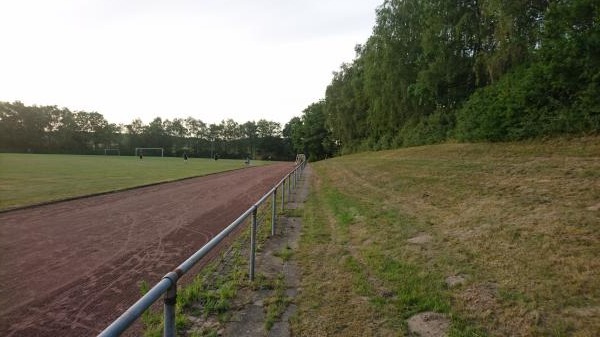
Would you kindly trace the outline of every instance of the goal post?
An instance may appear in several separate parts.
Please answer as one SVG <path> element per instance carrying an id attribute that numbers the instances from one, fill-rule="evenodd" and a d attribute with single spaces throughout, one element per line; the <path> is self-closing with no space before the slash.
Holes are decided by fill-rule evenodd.
<path id="1" fill-rule="evenodd" d="M 159 150 L 160 152 L 160 156 L 163 157 L 164 157 L 164 148 L 146 148 L 138 147 L 140 148 L 135 148 L 135 151 L 134 156 L 144 155 L 148 155 L 148 153 L 153 153 L 151 152 L 156 151 L 156 154 Z"/>
<path id="2" fill-rule="evenodd" d="M 120 156 L 120 149 L 116 149 L 106 148 L 104 150 L 104 155 L 115 155 Z"/>

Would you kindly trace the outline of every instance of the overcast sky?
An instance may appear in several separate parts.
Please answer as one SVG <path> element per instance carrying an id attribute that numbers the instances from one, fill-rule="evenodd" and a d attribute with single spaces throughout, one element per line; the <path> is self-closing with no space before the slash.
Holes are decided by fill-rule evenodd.
<path id="1" fill-rule="evenodd" d="M 167 119 L 193 117 L 208 123 L 216 123 L 230 117 L 241 123 L 262 118 L 284 124 L 310 104 L 324 97 L 326 87 L 342 62 L 350 62 L 354 57 L 354 45 L 365 42 L 371 34 L 375 21 L 375 9 L 383 0 L 130 0 L 0 0 L 0 101 L 20 101 L 29 105 L 56 105 L 74 110 L 96 111 L 104 115 L 109 122 L 126 124 L 139 117 L 146 124 L 156 117 Z"/>

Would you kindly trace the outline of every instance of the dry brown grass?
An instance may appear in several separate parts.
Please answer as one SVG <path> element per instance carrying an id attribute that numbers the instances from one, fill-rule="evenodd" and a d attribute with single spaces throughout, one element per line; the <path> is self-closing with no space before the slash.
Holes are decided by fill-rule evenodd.
<path id="1" fill-rule="evenodd" d="M 600 329 L 600 137 L 578 139 L 508 144 L 449 144 L 354 155 L 321 162 L 314 165 L 320 179 L 306 220 L 329 225 L 320 227 L 322 242 L 305 239 L 303 258 L 306 275 L 306 292 L 314 292 L 313 297 L 323 299 L 306 307 L 301 303 L 300 320 L 309 319 L 309 313 L 319 321 L 331 321 L 334 326 L 347 321 L 349 331 L 356 332 L 369 321 L 381 322 L 370 331 L 405 333 L 405 327 L 396 317 L 403 317 L 415 309 L 393 296 L 389 299 L 379 295 L 377 288 L 397 289 L 399 280 L 378 265 L 382 260 L 417 266 L 416 273 L 443 283 L 444 277 L 461 274 L 467 276 L 467 284 L 450 289 L 434 290 L 455 317 L 453 335 L 470 334 L 463 325 L 480 327 L 491 336 L 563 335 L 595 336 Z M 320 322 L 307 335 L 344 334 Z M 429 242 L 411 244 L 406 241 L 418 235 L 431 235 Z M 353 269 L 344 265 L 345 259 L 352 259 L 360 267 Z M 361 278 L 373 286 L 366 290 L 361 288 Z M 337 197 L 328 199 L 328 193 L 337 193 Z"/>
<path id="2" fill-rule="evenodd" d="M 303 231 L 303 244 L 310 243 L 310 247 L 304 247 L 300 251 L 299 262 L 303 271 L 302 294 L 298 317 L 292 325 L 294 335 L 303 336 L 373 336 L 374 325 L 364 323 L 376 321 L 375 313 L 368 304 L 368 299 L 353 292 L 353 285 L 352 278 L 348 278 L 345 266 L 345 262 L 348 257 L 348 253 L 341 244 L 346 240 L 346 233 L 336 227 L 331 212 L 326 211 L 315 213 L 307 211 L 304 216 L 304 221 L 313 224 Z M 313 210 L 322 201 L 320 195 L 316 194 L 312 196 L 307 206 L 307 210 Z M 314 187 L 318 189 L 320 185 L 319 177 L 315 177 Z"/>

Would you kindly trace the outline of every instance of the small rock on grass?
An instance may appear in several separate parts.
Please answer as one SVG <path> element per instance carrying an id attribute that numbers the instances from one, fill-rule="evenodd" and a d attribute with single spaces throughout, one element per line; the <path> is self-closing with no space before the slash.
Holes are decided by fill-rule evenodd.
<path id="1" fill-rule="evenodd" d="M 600 203 L 587 207 L 587 210 L 592 211 L 596 211 L 600 210 Z"/>
<path id="2" fill-rule="evenodd" d="M 458 275 L 453 275 L 455 276 L 450 276 L 445 279 L 445 282 L 449 288 L 452 288 L 463 284 L 466 282 L 466 278 L 464 276 Z"/>
<path id="3" fill-rule="evenodd" d="M 412 244 L 424 244 L 429 242 L 434 238 L 430 235 L 428 234 L 421 234 L 408 240 L 406 241 Z"/>
<path id="4" fill-rule="evenodd" d="M 425 337 L 440 337 L 447 336 L 450 325 L 450 320 L 446 315 L 434 312 L 423 312 L 409 318 L 407 322 L 410 334 L 414 336 Z"/>

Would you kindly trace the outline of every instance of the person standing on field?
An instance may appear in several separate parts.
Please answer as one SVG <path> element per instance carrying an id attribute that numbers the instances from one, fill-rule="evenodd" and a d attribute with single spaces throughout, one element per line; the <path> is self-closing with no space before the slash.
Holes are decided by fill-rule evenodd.
<path id="1" fill-rule="evenodd" d="M 186 152 L 184 152 L 183 157 L 185 162 L 189 161 L 188 160 L 188 156 Z"/>

